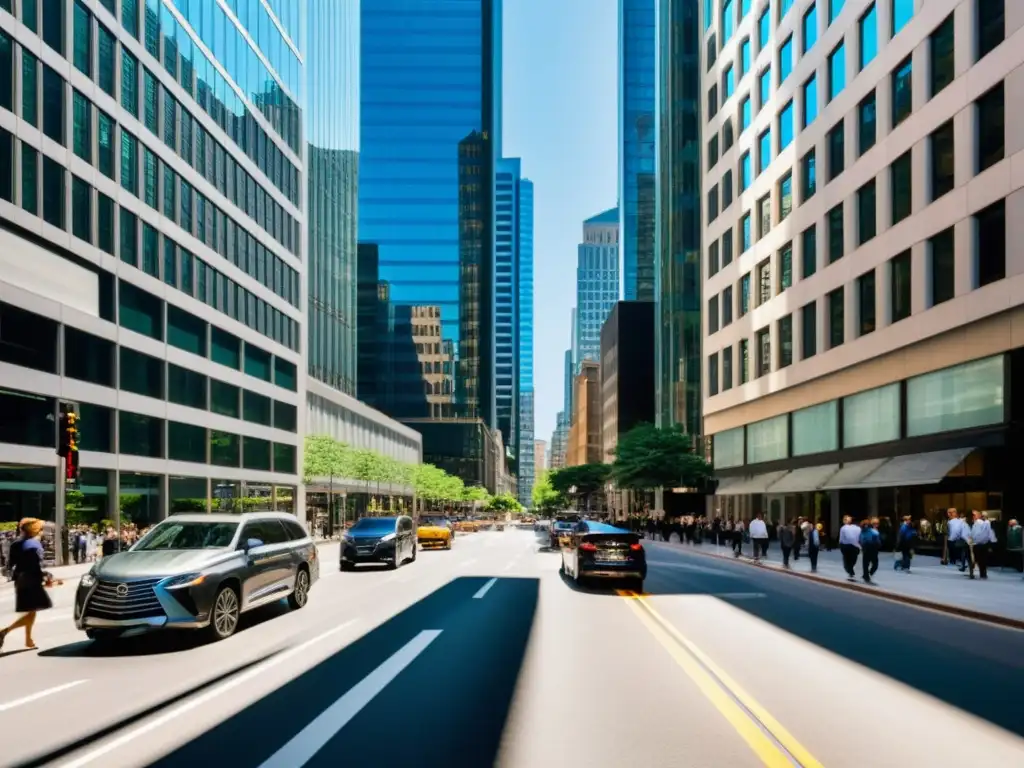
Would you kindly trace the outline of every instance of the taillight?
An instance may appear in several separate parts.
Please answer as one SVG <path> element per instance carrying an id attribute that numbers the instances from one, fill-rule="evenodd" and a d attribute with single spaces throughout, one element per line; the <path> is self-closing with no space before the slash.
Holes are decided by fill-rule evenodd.
<path id="1" fill-rule="evenodd" d="M 633 543 L 630 545 L 630 549 L 634 551 L 641 551 L 644 549 L 643 548 L 642 544 L 638 543 Z"/>
<path id="2" fill-rule="evenodd" d="M 596 552 L 598 547 L 594 544 L 585 542 L 580 544 L 579 549 L 586 552 Z"/>

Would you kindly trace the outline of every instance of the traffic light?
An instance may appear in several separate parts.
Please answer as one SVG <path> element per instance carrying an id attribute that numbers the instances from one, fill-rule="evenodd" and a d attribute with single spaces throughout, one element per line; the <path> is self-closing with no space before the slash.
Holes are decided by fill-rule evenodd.
<path id="1" fill-rule="evenodd" d="M 80 438 L 79 427 L 79 417 L 73 410 L 61 412 L 57 454 L 65 459 L 65 478 L 71 482 L 77 479 L 79 471 L 79 454 L 78 456 Z"/>

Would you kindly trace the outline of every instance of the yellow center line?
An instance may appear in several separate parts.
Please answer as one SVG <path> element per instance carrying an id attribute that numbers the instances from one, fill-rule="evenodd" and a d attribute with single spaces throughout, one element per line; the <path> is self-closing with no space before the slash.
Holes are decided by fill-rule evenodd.
<path id="1" fill-rule="evenodd" d="M 821 764 L 759 703 L 693 643 L 652 607 L 646 596 L 619 589 L 618 594 L 623 597 L 642 622 L 758 756 L 767 767 L 785 766 L 791 768 L 792 762 L 779 745 L 783 747 L 803 768 L 823 768 Z M 773 738 L 768 737 L 766 729 Z"/>

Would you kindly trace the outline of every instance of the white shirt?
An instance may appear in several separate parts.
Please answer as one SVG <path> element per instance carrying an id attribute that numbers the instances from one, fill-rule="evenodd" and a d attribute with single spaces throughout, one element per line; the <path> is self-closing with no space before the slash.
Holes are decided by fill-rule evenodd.
<path id="1" fill-rule="evenodd" d="M 956 541 L 965 538 L 965 529 L 968 527 L 966 521 L 959 518 L 954 518 L 949 521 L 947 528 L 947 541 Z"/>
<path id="2" fill-rule="evenodd" d="M 749 534 L 752 539 L 768 539 L 768 533 L 766 525 L 764 521 L 759 519 L 755 519 L 750 522 L 749 529 Z"/>
<path id="3" fill-rule="evenodd" d="M 861 527 L 853 523 L 842 525 L 839 535 L 839 545 L 853 545 L 860 549 L 860 541 Z"/>
<path id="4" fill-rule="evenodd" d="M 989 521 L 985 520 L 979 519 L 970 527 L 969 536 L 974 545 L 988 544 L 996 542 L 996 537 L 992 529 Z"/>

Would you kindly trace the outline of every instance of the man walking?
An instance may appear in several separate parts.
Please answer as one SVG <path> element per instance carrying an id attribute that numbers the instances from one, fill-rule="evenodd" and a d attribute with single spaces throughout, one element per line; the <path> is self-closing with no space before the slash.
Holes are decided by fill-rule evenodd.
<path id="1" fill-rule="evenodd" d="M 948 508 L 947 513 L 947 554 L 948 562 L 957 564 L 961 572 L 965 571 L 966 544 L 967 524 L 958 514 L 956 508 Z"/>
<path id="2" fill-rule="evenodd" d="M 749 528 L 749 533 L 752 543 L 755 561 L 759 559 L 761 555 L 767 557 L 768 541 L 768 533 L 766 524 L 763 518 L 763 513 L 758 513 L 755 519 L 751 521 Z"/>
<path id="3" fill-rule="evenodd" d="M 794 549 L 796 542 L 795 526 L 791 522 L 781 524 L 778 529 L 778 537 L 783 556 L 783 568 L 790 569 L 790 556 Z"/>
<path id="4" fill-rule="evenodd" d="M 987 579 L 987 567 L 989 556 L 992 546 L 996 541 L 996 537 L 988 520 L 975 509 L 972 513 L 973 522 L 968 533 L 968 541 L 973 550 L 973 556 L 970 563 L 970 578 L 974 580 L 974 569 L 976 563 L 981 579 Z"/>
<path id="5" fill-rule="evenodd" d="M 843 565 L 849 580 L 855 581 L 855 570 L 860 550 L 860 527 L 853 523 L 852 516 L 846 514 L 843 518 L 843 524 L 839 533 L 839 546 L 843 560 Z"/>
<path id="6" fill-rule="evenodd" d="M 818 554 L 821 543 L 821 534 L 823 526 L 820 523 L 816 526 L 812 526 L 807 535 L 807 544 L 808 548 L 807 553 L 811 563 L 811 569 L 812 573 L 817 571 L 817 566 Z"/>
<path id="7" fill-rule="evenodd" d="M 878 557 L 881 546 L 881 535 L 871 520 L 865 520 L 861 523 L 860 546 L 862 554 L 862 572 L 864 583 L 872 584 L 872 578 L 878 566 Z"/>

